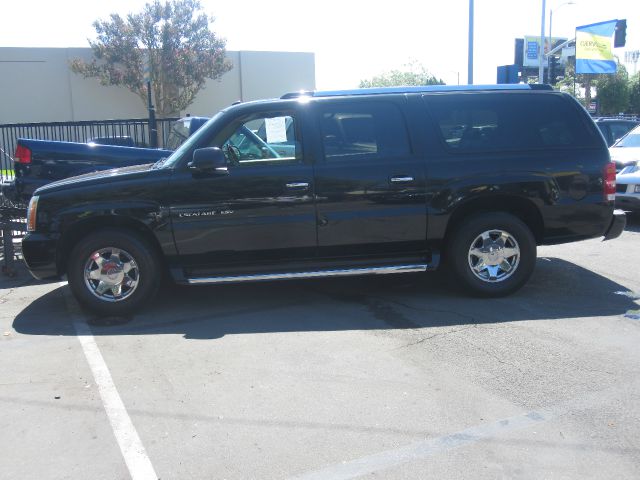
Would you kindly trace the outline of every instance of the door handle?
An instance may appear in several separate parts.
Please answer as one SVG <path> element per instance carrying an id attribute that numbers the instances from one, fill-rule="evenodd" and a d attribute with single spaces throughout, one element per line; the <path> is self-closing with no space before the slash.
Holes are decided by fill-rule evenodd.
<path id="1" fill-rule="evenodd" d="M 393 176 L 395 177 L 391 177 L 390 181 L 393 183 L 405 183 L 414 181 L 414 177 L 410 176 Z"/>
<path id="2" fill-rule="evenodd" d="M 288 183 L 286 184 L 286 188 L 292 190 L 307 190 L 309 187 L 309 183 L 305 182 L 291 182 L 293 183 Z"/>

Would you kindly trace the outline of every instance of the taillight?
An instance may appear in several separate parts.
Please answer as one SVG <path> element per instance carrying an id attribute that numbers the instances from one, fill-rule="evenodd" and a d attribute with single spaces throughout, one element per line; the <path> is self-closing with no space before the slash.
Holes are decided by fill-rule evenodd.
<path id="1" fill-rule="evenodd" d="M 616 170 L 615 163 L 611 162 L 605 166 L 603 178 L 604 182 L 604 197 L 606 201 L 615 201 L 616 185 Z"/>
<path id="2" fill-rule="evenodd" d="M 15 152 L 15 162 L 22 164 L 30 164 L 32 159 L 31 155 L 31 150 L 23 145 L 18 145 Z"/>

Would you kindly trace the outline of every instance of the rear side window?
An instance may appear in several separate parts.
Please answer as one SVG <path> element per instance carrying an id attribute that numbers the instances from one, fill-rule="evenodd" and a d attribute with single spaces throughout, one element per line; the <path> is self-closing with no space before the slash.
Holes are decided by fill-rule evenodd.
<path id="1" fill-rule="evenodd" d="M 476 94 L 444 95 L 424 97 L 429 109 L 435 120 L 444 141 L 448 148 L 455 151 L 513 150 L 558 147 L 579 147 L 598 145 L 592 131 L 586 126 L 578 110 L 564 99 L 554 95 L 539 94 L 495 94 Z"/>
<path id="2" fill-rule="evenodd" d="M 342 160 L 355 161 L 361 159 L 384 158 L 409 155 L 411 151 L 405 120 L 401 111 L 395 104 L 384 102 L 374 102 L 366 103 L 362 102 L 351 104 L 340 104 L 323 107 L 320 111 L 320 118 L 322 137 L 326 161 Z"/>

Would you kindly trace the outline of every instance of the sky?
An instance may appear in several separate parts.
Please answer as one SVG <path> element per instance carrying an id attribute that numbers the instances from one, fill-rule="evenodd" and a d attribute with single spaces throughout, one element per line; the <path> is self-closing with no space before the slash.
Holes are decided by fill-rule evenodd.
<path id="1" fill-rule="evenodd" d="M 397 0 L 382 2 L 377 1 L 331 0 L 315 1 L 267 0 L 201 0 L 205 12 L 215 17 L 212 29 L 227 40 L 227 50 L 291 51 L 314 52 L 316 61 L 316 88 L 321 89 L 356 88 L 359 81 L 392 69 L 401 69 L 410 62 L 419 62 L 433 74 L 449 84 L 467 83 L 468 19 L 469 0 Z M 0 47 L 88 47 L 88 38 L 94 38 L 93 20 L 108 18 L 110 13 L 124 14 L 141 10 L 146 0 L 21 0 L 16 2 L 3 2 L 0 18 Z M 474 83 L 496 83 L 496 66 L 514 63 L 514 38 L 540 34 L 543 0 L 475 0 L 474 45 Z M 640 0 L 573 0 L 574 6 L 566 0 L 546 0 L 546 35 L 549 30 L 549 10 L 553 10 L 553 36 L 573 37 L 576 26 L 614 19 L 627 18 L 627 47 L 614 51 L 624 60 L 624 50 L 640 50 Z M 635 68 L 632 63 L 628 68 L 632 74 Z"/>

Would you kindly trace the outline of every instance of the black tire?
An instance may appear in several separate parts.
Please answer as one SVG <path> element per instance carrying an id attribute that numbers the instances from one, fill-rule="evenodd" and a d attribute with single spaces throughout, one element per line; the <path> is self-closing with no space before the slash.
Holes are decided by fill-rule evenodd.
<path id="1" fill-rule="evenodd" d="M 454 282 L 468 292 L 481 297 L 496 297 L 508 295 L 516 291 L 526 283 L 533 272 L 536 261 L 536 241 L 529 227 L 518 218 L 510 214 L 502 212 L 488 212 L 463 218 L 447 238 L 446 257 L 447 267 Z M 493 263 L 503 258 L 512 269 L 493 266 Z M 486 261 L 472 253 L 481 251 L 487 256 Z M 510 250 L 502 250 L 498 247 L 495 251 L 487 252 L 495 246 L 504 245 Z M 515 251 L 519 251 L 518 256 L 503 257 Z M 507 233 L 503 236 L 498 236 L 499 232 Z M 485 234 L 486 241 L 481 237 Z"/>
<path id="2" fill-rule="evenodd" d="M 101 316 L 122 316 L 129 315 L 155 296 L 160 285 L 162 277 L 162 268 L 157 253 L 146 241 L 134 233 L 126 230 L 110 228 L 96 231 L 81 239 L 71 251 L 68 262 L 67 275 L 70 287 L 74 295 L 81 305 Z M 109 275 L 100 277 L 109 280 L 114 277 L 116 282 L 122 276 L 120 296 L 109 287 L 103 294 L 96 286 L 101 280 L 85 278 L 85 270 L 97 265 L 90 260 L 94 252 L 103 252 L 99 256 L 99 262 L 111 261 L 110 250 L 120 252 L 110 265 L 114 267 L 100 271 L 109 273 Z M 130 270 L 126 273 L 119 266 L 127 265 Z"/>

